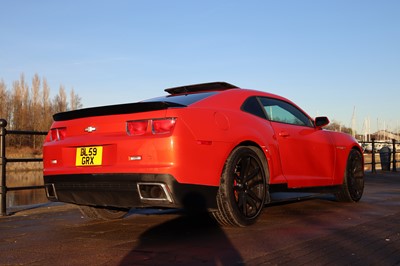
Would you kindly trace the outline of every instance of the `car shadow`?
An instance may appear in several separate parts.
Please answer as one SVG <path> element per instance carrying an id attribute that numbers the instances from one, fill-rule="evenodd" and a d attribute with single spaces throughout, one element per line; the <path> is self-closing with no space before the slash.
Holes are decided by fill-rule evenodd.
<path id="1" fill-rule="evenodd" d="M 243 265 L 243 258 L 233 245 L 226 235 L 223 230 L 208 213 L 205 208 L 204 201 L 197 195 L 191 194 L 185 198 L 184 202 L 185 206 L 184 211 L 180 216 L 174 219 L 153 227 L 142 233 L 139 238 L 139 241 L 131 251 L 121 260 L 120 265 L 224 265 Z"/>

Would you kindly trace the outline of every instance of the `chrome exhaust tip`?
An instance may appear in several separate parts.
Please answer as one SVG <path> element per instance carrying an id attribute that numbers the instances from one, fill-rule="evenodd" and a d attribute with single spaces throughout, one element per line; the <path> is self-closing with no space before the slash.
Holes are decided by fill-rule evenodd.
<path id="1" fill-rule="evenodd" d="M 45 184 L 45 189 L 47 198 L 51 200 L 58 200 L 57 194 L 56 192 L 55 185 L 52 183 L 48 184 Z"/>
<path id="2" fill-rule="evenodd" d="M 172 203 L 173 202 L 170 191 L 169 190 L 166 184 L 160 183 L 137 183 L 137 187 L 140 199 L 140 200 L 145 201 L 159 201 Z"/>

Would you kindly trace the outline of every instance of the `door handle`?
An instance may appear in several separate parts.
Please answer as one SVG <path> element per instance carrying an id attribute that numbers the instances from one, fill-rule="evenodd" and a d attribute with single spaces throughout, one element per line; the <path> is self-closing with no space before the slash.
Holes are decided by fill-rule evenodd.
<path id="1" fill-rule="evenodd" d="M 283 138 L 288 137 L 291 135 L 289 133 L 285 131 L 281 131 L 278 135 L 281 137 L 285 137 Z"/>

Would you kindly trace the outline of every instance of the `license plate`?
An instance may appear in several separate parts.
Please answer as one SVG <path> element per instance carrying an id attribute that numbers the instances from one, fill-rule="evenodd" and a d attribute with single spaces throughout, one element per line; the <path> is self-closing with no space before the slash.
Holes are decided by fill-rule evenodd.
<path id="1" fill-rule="evenodd" d="M 76 166 L 95 166 L 102 165 L 102 159 L 103 147 L 101 146 L 92 146 L 90 147 L 78 147 L 76 150 Z"/>

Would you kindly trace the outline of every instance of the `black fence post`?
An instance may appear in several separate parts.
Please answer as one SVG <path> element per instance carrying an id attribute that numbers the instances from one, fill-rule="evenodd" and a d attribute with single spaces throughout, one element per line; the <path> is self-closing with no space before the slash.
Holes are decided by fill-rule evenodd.
<path id="1" fill-rule="evenodd" d="M 396 160 L 396 140 L 394 139 L 392 139 L 392 143 L 393 147 L 392 151 L 393 153 L 393 165 L 392 170 L 393 172 L 397 172 L 396 165 L 397 161 Z"/>
<path id="2" fill-rule="evenodd" d="M 371 160 L 373 161 L 371 161 L 372 167 L 372 173 L 376 174 L 376 169 L 375 154 L 375 139 L 373 138 L 371 139 L 372 143 L 372 156 Z"/>
<path id="3" fill-rule="evenodd" d="M 1 167 L 0 171 L 1 187 L 1 193 L 0 202 L 1 212 L 1 216 L 5 216 L 7 215 L 6 208 L 6 195 L 7 191 L 6 180 L 6 148 L 6 143 L 5 139 L 7 132 L 6 127 L 8 122 L 4 119 L 0 119 L 0 161 Z"/>

